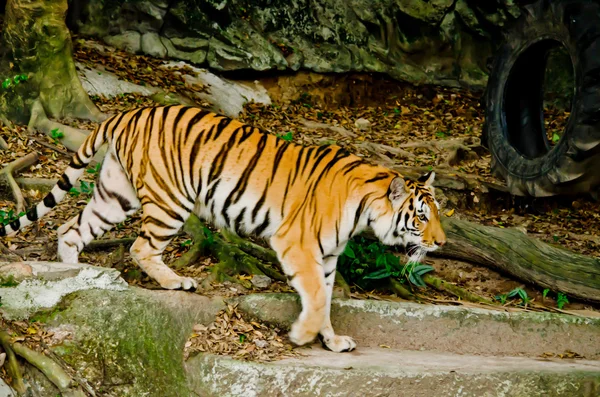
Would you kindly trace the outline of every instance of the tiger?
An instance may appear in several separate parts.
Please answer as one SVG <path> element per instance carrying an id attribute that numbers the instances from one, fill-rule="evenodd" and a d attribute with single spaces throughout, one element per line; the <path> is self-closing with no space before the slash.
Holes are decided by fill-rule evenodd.
<path id="1" fill-rule="evenodd" d="M 325 348 L 334 352 L 347 352 L 355 349 L 356 343 L 352 337 L 335 334 L 330 319 L 330 309 L 337 262 L 350 238 L 369 228 L 384 245 L 413 245 L 413 260 L 444 245 L 446 238 L 440 222 L 439 205 L 434 196 L 434 172 L 427 173 L 415 181 L 406 179 L 396 171 L 374 164 L 336 145 L 308 146 L 300 145 L 231 118 L 196 107 L 173 105 L 133 109 L 112 116 L 98 125 L 87 137 L 56 184 L 43 200 L 19 218 L 0 228 L 0 236 L 14 233 L 45 215 L 63 199 L 83 173 L 103 144 L 108 146 L 91 198 L 80 213 L 58 228 L 58 257 L 61 262 L 78 263 L 78 255 L 86 245 L 141 209 L 141 228 L 130 250 L 132 260 L 164 289 L 194 290 L 198 287 L 195 279 L 178 275 L 163 262 L 162 253 L 192 213 L 219 228 L 226 228 L 241 235 L 253 235 L 265 239 L 275 252 L 289 283 L 299 294 L 302 308 L 288 335 L 290 341 L 297 346 L 308 344 L 318 336 Z"/>

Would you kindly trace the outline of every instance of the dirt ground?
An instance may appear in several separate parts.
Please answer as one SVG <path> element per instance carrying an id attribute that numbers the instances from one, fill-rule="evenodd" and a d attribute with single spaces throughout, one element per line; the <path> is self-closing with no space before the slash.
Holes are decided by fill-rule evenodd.
<path id="1" fill-rule="evenodd" d="M 485 118 L 480 102 L 481 94 L 436 87 L 415 87 L 391 81 L 381 76 L 349 75 L 320 78 L 298 89 L 305 90 L 292 102 L 275 102 L 271 105 L 249 104 L 240 119 L 265 130 L 303 144 L 337 144 L 374 161 L 394 165 L 426 167 L 479 176 L 481 180 L 502 185 L 490 173 L 490 154 L 478 144 Z M 443 214 L 499 227 L 519 227 L 547 242 L 584 254 L 600 258 L 600 203 L 590 195 L 566 198 L 519 199 L 500 193 L 482 205 L 454 208 L 450 202 L 443 210 Z M 543 298 L 541 289 L 521 283 L 487 268 L 468 263 L 445 259 L 429 258 L 425 262 L 434 266 L 436 275 L 485 297 L 491 298 L 508 292 L 517 287 L 523 287 L 534 302 L 543 306 L 556 307 L 551 297 Z M 65 149 L 55 140 L 41 133 L 29 133 L 25 126 L 2 126 L 0 134 L 10 145 L 10 150 L 0 152 L 0 164 L 6 164 L 33 151 L 41 155 L 38 163 L 20 174 L 24 177 L 58 178 L 71 159 Z M 82 188 L 80 192 L 67 197 L 54 211 L 31 227 L 8 240 L 8 250 L 25 260 L 56 260 L 56 229 L 84 207 L 90 194 Z M 82 253 L 80 261 L 96 265 L 117 267 L 129 283 L 157 289 L 157 284 L 142 274 L 132 262 L 127 251 L 116 246 Z M 114 66 L 125 79 L 159 85 L 172 83 L 166 75 L 158 79 L 150 73 L 135 73 L 157 63 L 152 58 L 122 54 L 130 62 Z M 155 105 L 149 98 L 127 94 L 112 98 L 92 98 L 102 111 L 109 113 L 141 106 Z M 138 214 L 127 220 L 101 238 L 108 239 L 136 237 L 140 219 Z M 188 236 L 180 235 L 167 248 L 165 262 L 172 262 L 187 250 L 191 242 Z M 288 77 L 279 79 L 269 77 L 262 80 L 272 94 L 290 91 L 292 85 L 299 84 Z M 206 277 L 213 262 L 212 258 L 204 258 L 180 273 L 200 278 Z M 76 45 L 75 54 L 79 61 L 89 64 L 111 62 L 101 56 Z M 457 302 L 456 297 L 425 288 L 419 294 L 431 302 Z M 352 287 L 353 296 L 374 299 L 398 299 L 392 293 L 367 291 Z M 250 292 L 237 284 L 217 285 L 212 294 L 235 295 Z M 569 114 L 551 108 L 553 116 L 549 129 L 559 131 Z M 14 205 L 10 197 L 0 197 L 0 215 L 8 216 Z M 29 206 L 42 199 L 43 195 L 36 191 L 25 191 Z M 598 308 L 572 300 L 564 309 L 574 310 Z M 268 290 L 292 291 L 285 283 L 273 282 Z M 94 125 L 74 120 L 62 121 L 91 131 Z M 92 167 L 82 180 L 91 184 L 97 172 Z M 466 147 L 444 146 L 443 142 L 456 142 Z M 410 147 L 414 143 L 434 143 L 427 147 Z M 321 128 L 323 124 L 342 128 Z M 516 301 L 508 301 L 506 305 L 517 305 Z"/>

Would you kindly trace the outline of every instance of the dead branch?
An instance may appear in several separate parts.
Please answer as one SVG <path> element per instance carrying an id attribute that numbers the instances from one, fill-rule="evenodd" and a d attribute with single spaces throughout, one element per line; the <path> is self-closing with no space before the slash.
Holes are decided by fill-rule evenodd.
<path id="1" fill-rule="evenodd" d="M 23 189 L 28 190 L 36 190 L 42 192 L 48 192 L 57 184 L 58 180 L 56 179 L 37 178 L 15 178 L 15 180 L 19 186 Z M 79 187 L 79 183 L 75 183 L 74 187 Z"/>
<path id="2" fill-rule="evenodd" d="M 18 213 L 25 211 L 26 207 L 24 198 L 20 188 L 14 178 L 14 174 L 25 168 L 26 168 L 38 161 L 38 154 L 34 152 L 29 154 L 14 161 L 5 166 L 0 172 L 0 184 L 3 183 L 9 186 L 16 203 L 16 208 Z"/>
<path id="3" fill-rule="evenodd" d="M 299 123 L 303 126 L 308 129 L 323 129 L 328 130 L 341 135 L 348 138 L 356 137 L 357 135 L 353 132 L 343 127 L 339 126 L 335 126 L 323 123 L 321 123 L 300 118 Z"/>
<path id="4" fill-rule="evenodd" d="M 12 129 L 14 125 L 13 124 L 10 120 L 7 119 L 5 115 L 0 114 L 0 122 L 3 124 L 7 127 Z"/>
<path id="5" fill-rule="evenodd" d="M 456 138 L 440 140 L 426 141 L 411 141 L 396 145 L 395 147 L 402 148 L 424 148 L 429 149 L 433 151 L 436 150 L 441 151 L 460 146 L 464 146 L 470 148 L 479 147 L 481 143 L 480 139 L 475 137 L 466 137 L 462 138 Z"/>
<path id="6" fill-rule="evenodd" d="M 8 150 L 9 148 L 9 147 L 6 141 L 1 137 L 0 138 L 0 150 Z"/>
<path id="7" fill-rule="evenodd" d="M 129 246 L 133 244 L 137 238 L 135 236 L 130 238 L 105 239 L 103 240 L 94 240 L 84 247 L 84 250 L 89 251 L 93 251 L 102 250 L 113 247 L 122 245 Z"/>
<path id="8" fill-rule="evenodd" d="M 69 155 L 69 152 L 65 151 L 66 150 L 61 149 L 55 145 L 53 145 L 35 136 L 29 136 L 29 140 L 30 139 L 34 141 L 43 146 L 53 150 L 64 155 Z"/>
<path id="9" fill-rule="evenodd" d="M 365 150 L 374 155 L 378 156 L 384 153 L 390 153 L 396 156 L 401 158 L 414 159 L 416 156 L 412 153 L 397 147 L 392 147 L 387 145 L 370 142 L 364 142 L 354 145 Z"/>

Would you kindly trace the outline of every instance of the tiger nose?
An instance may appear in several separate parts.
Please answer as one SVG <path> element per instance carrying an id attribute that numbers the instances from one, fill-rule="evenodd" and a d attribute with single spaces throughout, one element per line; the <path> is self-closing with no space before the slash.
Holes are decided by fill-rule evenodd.
<path id="1" fill-rule="evenodd" d="M 443 240 L 438 240 L 440 241 L 436 240 L 435 243 L 435 244 L 441 247 L 441 246 L 445 245 L 446 242 L 445 239 Z"/>

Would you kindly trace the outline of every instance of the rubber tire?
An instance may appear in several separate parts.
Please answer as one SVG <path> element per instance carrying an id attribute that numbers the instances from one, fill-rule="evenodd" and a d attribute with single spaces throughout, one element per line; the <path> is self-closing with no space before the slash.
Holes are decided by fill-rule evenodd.
<path id="1" fill-rule="evenodd" d="M 551 1 L 545 0 L 524 6 L 522 15 L 505 34 L 505 40 L 496 54 L 485 95 L 486 109 L 483 139 L 492 155 L 492 172 L 505 179 L 510 192 L 515 195 L 540 197 L 561 194 L 571 194 L 591 191 L 600 185 L 600 2 L 585 0 L 565 0 Z M 536 62 L 535 51 L 546 43 L 545 39 L 551 39 L 561 42 L 570 55 L 573 66 L 575 84 L 570 117 L 560 141 L 551 149 L 539 129 L 543 124 L 541 80 L 543 81 L 544 62 Z M 520 147 L 529 151 L 531 139 L 539 141 L 543 139 L 547 148 L 545 153 L 525 156 L 514 147 L 508 139 L 521 141 Z M 537 131 L 537 138 L 526 138 Z M 510 132 L 507 123 L 511 125 Z"/>

